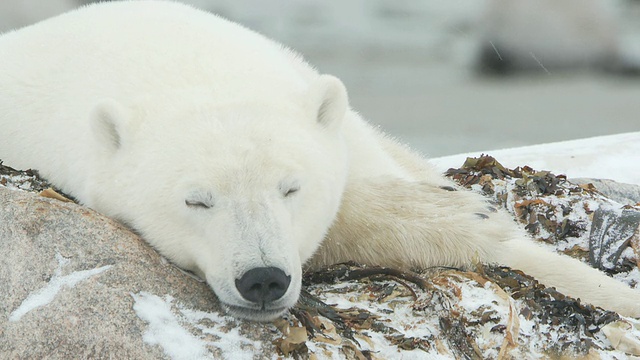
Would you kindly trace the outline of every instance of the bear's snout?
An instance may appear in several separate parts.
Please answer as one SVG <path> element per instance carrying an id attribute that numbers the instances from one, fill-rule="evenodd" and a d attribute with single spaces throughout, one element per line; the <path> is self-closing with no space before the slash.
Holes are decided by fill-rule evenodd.
<path id="1" fill-rule="evenodd" d="M 286 275 L 284 271 L 275 267 L 259 267 L 248 271 L 239 279 L 234 280 L 236 287 L 244 299 L 260 305 L 263 309 L 267 303 L 280 299 L 283 297 L 289 287 L 291 280 L 291 276 Z"/>

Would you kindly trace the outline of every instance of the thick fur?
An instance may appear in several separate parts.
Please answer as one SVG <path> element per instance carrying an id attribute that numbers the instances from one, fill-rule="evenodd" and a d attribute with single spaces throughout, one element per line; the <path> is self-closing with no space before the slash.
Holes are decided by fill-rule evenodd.
<path id="1" fill-rule="evenodd" d="M 491 211 L 480 194 L 442 189 L 453 184 L 439 175 L 424 159 L 382 134 L 349 109 L 346 92 L 339 79 L 318 73 L 298 56 L 274 42 L 231 22 L 177 3 L 161 1 L 133 1 L 95 4 L 0 37 L 0 157 L 12 166 L 38 169 L 46 178 L 88 206 L 128 224 L 173 262 L 204 277 L 224 304 L 239 316 L 260 320 L 273 319 L 295 303 L 299 295 L 302 267 L 352 260 L 375 265 L 424 268 L 432 265 L 469 266 L 475 261 L 495 262 L 518 268 L 571 295 L 632 316 L 640 315 L 639 294 L 578 261 L 545 251 L 530 242 L 504 213 Z M 242 298 L 233 282 L 248 270 L 268 266 L 278 267 L 292 278 L 285 296 L 260 308 Z"/>

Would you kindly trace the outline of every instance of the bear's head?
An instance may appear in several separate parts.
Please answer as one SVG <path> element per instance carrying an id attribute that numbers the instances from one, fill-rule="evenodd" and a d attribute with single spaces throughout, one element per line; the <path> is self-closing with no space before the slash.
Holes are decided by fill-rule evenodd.
<path id="1" fill-rule="evenodd" d="M 100 101 L 92 113 L 91 126 L 96 145 L 96 165 L 82 201 L 98 211 L 128 224 L 163 255 L 182 268 L 195 272 L 208 282 L 220 300 L 234 315 L 255 320 L 270 320 L 280 315 L 297 301 L 301 286 L 302 265 L 317 249 L 337 213 L 347 177 L 348 155 L 341 130 L 348 107 L 347 94 L 341 82 L 333 76 L 321 75 L 297 98 L 244 99 L 212 104 L 198 95 L 168 97 L 125 105 L 113 100 Z"/>

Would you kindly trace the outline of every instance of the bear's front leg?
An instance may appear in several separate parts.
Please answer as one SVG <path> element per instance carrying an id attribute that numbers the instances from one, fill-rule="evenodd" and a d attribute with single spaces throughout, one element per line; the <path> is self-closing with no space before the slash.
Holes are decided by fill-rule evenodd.
<path id="1" fill-rule="evenodd" d="M 314 267 L 348 261 L 354 261 L 365 264 L 402 268 L 424 268 L 434 266 L 466 267 L 476 261 L 495 261 L 493 256 L 501 242 L 521 236 L 513 222 L 504 214 L 493 209 L 480 195 L 463 190 L 458 190 L 451 186 L 442 186 L 425 182 L 414 182 L 389 177 L 350 181 L 345 191 L 338 215 L 321 247 L 311 261 L 310 266 Z"/>

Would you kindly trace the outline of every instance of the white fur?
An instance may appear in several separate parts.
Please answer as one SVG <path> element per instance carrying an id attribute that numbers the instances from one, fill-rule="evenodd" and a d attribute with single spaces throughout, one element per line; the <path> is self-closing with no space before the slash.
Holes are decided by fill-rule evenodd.
<path id="1" fill-rule="evenodd" d="M 41 174 L 86 205 L 128 224 L 173 262 L 206 278 L 220 299 L 240 316 L 270 320 L 295 303 L 299 294 L 302 265 L 316 266 L 345 260 L 399 267 L 467 266 L 476 260 L 501 263 L 519 268 L 572 295 L 633 316 L 639 315 L 639 294 L 575 260 L 547 252 L 530 243 L 505 214 L 489 212 L 483 197 L 466 191 L 446 191 L 440 186 L 451 186 L 426 161 L 370 126 L 348 107 L 347 93 L 339 79 L 317 73 L 296 54 L 265 38 L 219 17 L 176 3 L 161 1 L 111 2 L 90 6 L 0 37 L 0 159 L 13 166 L 39 169 Z M 281 267 L 293 280 L 285 296 L 259 310 L 241 297 L 233 282 L 249 269 L 267 266 Z M 476 213 L 490 215 L 486 220 Z"/>

